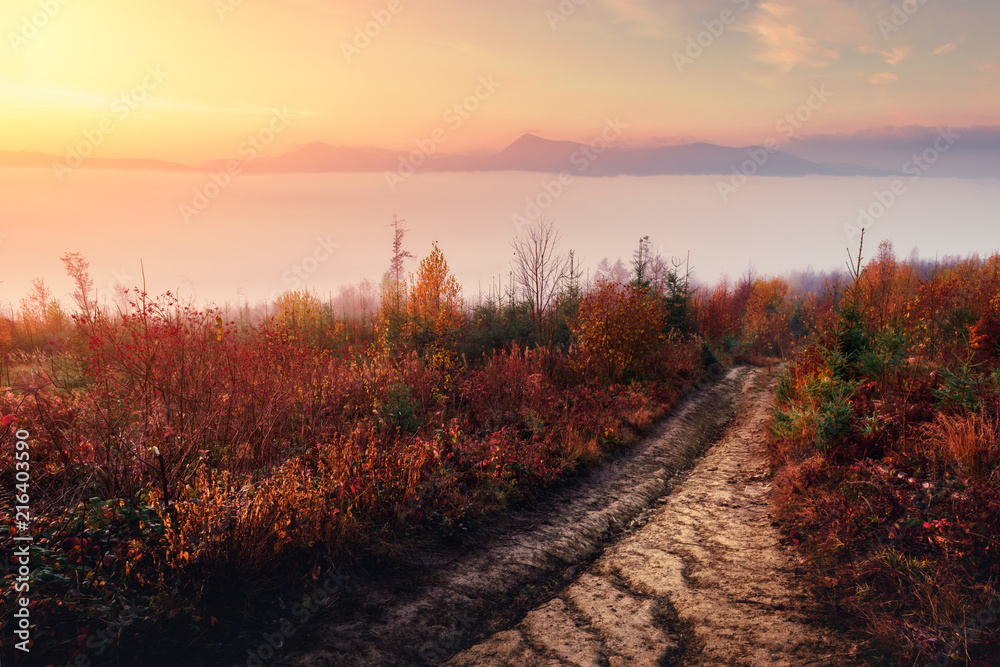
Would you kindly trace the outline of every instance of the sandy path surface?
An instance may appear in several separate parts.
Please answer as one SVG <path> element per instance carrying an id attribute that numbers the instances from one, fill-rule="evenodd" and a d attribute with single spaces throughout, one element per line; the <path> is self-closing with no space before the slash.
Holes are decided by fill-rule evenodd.
<path id="1" fill-rule="evenodd" d="M 701 667 L 724 665 L 864 665 L 850 642 L 810 620 L 816 617 L 796 575 L 797 555 L 779 542 L 779 533 L 771 524 L 766 458 L 766 426 L 773 401 L 773 379 L 760 369 L 744 377 L 737 418 L 676 489 L 656 502 L 643 527 L 613 544 L 562 591 L 526 614 L 517 625 L 495 634 L 446 662 L 451 666 L 529 665 L 562 666 L 689 665 Z"/>
<path id="2" fill-rule="evenodd" d="M 609 545 L 642 525 L 648 509 L 669 492 L 680 476 L 732 420 L 746 369 L 735 369 L 686 398 L 665 421 L 632 447 L 564 488 L 557 489 L 531 509 L 514 511 L 477 531 L 458 546 L 413 555 L 393 571 L 366 578 L 355 577 L 343 584 L 329 609 L 297 633 L 268 664 L 300 667 L 440 664 L 464 648 L 518 622 L 526 612 L 557 594 Z"/>

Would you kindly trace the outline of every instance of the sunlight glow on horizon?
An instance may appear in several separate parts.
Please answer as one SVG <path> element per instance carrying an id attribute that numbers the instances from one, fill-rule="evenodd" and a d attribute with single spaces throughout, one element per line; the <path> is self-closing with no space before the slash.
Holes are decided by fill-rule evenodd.
<path id="1" fill-rule="evenodd" d="M 552 140 L 591 142 L 613 118 L 624 126 L 619 145 L 642 146 L 705 142 L 731 146 L 796 143 L 781 129 L 789 115 L 805 108 L 808 117 L 794 136 L 851 134 L 844 144 L 859 155 L 888 137 L 905 151 L 918 128 L 1000 126 L 1000 43 L 995 39 L 1000 3 L 990 0 L 925 3 L 909 16 L 892 10 L 899 0 L 586 0 L 509 0 L 503 4 L 445 0 L 175 0 L 167 5 L 107 0 L 8 0 L 0 8 L 0 152 L 42 152 L 61 165 L 83 141 L 89 158 L 140 158 L 199 165 L 208 160 L 278 155 L 309 143 L 381 148 L 408 154 L 433 135 L 435 155 L 501 150 L 527 132 Z M 65 288 L 58 256 L 73 250 L 92 258 L 98 283 L 106 287 L 145 258 L 154 289 L 186 288 L 216 301 L 244 294 L 256 299 L 289 287 L 284 274 L 313 251 L 319 236 L 330 234 L 348 250 L 310 277 L 319 288 L 379 278 L 385 263 L 384 227 L 394 212 L 410 220 L 415 254 L 437 238 L 468 292 L 503 269 L 514 228 L 509 219 L 540 193 L 551 173 L 419 174 L 396 193 L 380 174 L 244 175 L 223 187 L 202 172 L 93 169 L 25 169 L 17 165 L 50 164 L 29 155 L 7 157 L 0 183 L 0 245 L 7 265 L 0 300 L 15 304 L 39 275 Z M 635 240 L 648 232 L 671 252 L 692 250 L 707 282 L 756 260 L 766 272 L 811 263 L 822 270 L 842 261 L 843 227 L 885 182 L 866 177 L 838 180 L 756 179 L 727 207 L 712 176 L 588 179 L 547 209 L 588 262 L 631 255 Z M 961 253 L 995 248 L 997 180 L 927 178 L 879 224 L 900 248 Z M 192 221 L 178 211 L 213 186 L 218 194 Z M 791 254 L 770 236 L 784 234 L 803 252 Z M 247 141 L 266 131 L 270 139 L 247 153 Z M 993 157 L 971 145 L 968 164 Z M 278 114 L 289 119 L 279 132 L 268 129 Z M 807 107 L 819 89 L 826 91 L 822 104 Z M 952 217 L 968 216 L 960 233 Z"/>
<path id="2" fill-rule="evenodd" d="M 807 127 L 809 133 L 850 132 L 870 127 L 904 124 L 961 126 L 994 123 L 1000 112 L 996 72 L 1000 51 L 989 29 L 1000 16 L 1000 6 L 985 0 L 922 6 L 905 24 L 887 33 L 879 24 L 891 16 L 891 1 L 871 0 L 851 6 L 832 0 L 752 2 L 748 0 L 713 0 L 693 7 L 675 0 L 593 0 L 562 17 L 558 1 L 516 0 L 500 5 L 472 5 L 454 0 L 420 3 L 398 0 L 364 2 L 180 0 L 168 6 L 137 5 L 120 0 L 53 0 L 46 15 L 39 0 L 10 0 L 0 10 L 4 44 L 0 48 L 0 149 L 56 153 L 110 113 L 112 104 L 140 86 L 147 68 L 158 67 L 169 75 L 141 99 L 102 149 L 102 157 L 147 157 L 191 163 L 230 155 L 240 136 L 256 130 L 274 108 L 296 109 L 299 119 L 271 149 L 276 152 L 309 142 L 404 149 L 442 124 L 442 114 L 473 92 L 478 77 L 492 74 L 503 86 L 448 138 L 444 153 L 505 146 L 526 131 L 557 139 L 587 140 L 607 116 L 620 116 L 631 126 L 626 140 L 636 143 L 669 141 L 681 137 L 732 144 L 758 142 L 772 133 L 776 120 L 802 103 L 812 85 L 827 84 L 836 97 Z M 674 54 L 697 53 L 703 51 L 679 72 Z M 699 38 L 705 47 L 686 48 Z"/>

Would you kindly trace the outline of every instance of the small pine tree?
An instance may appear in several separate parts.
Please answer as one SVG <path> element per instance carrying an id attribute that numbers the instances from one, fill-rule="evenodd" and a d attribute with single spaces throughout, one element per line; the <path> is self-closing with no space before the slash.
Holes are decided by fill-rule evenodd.
<path id="1" fill-rule="evenodd" d="M 393 252 L 389 270 L 383 278 L 381 285 L 380 303 L 376 323 L 376 329 L 384 344 L 390 348 L 398 344 L 406 328 L 407 310 L 407 288 L 405 276 L 405 260 L 414 257 L 410 252 L 403 249 L 403 240 L 407 230 L 402 225 L 405 221 L 394 215 L 393 220 L 388 226 L 393 228 Z"/>
<path id="2" fill-rule="evenodd" d="M 633 277 L 631 284 L 644 289 L 650 289 L 651 283 L 648 274 L 648 270 L 650 262 L 650 238 L 648 235 L 640 238 L 639 245 L 633 256 L 632 264 L 633 272 Z"/>

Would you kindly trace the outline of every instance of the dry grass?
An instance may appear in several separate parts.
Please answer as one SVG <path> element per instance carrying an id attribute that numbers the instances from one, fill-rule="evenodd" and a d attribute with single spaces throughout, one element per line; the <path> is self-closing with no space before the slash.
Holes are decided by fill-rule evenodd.
<path id="1" fill-rule="evenodd" d="M 1000 422 L 997 417 L 989 415 L 982 411 L 966 415 L 938 413 L 933 422 L 925 426 L 925 436 L 922 440 L 923 449 L 929 453 L 939 452 L 969 474 L 978 477 L 984 475 L 988 476 L 993 470 L 992 463 L 996 461 L 1000 452 L 1000 443 L 997 438 L 1000 431 Z"/>
<path id="2" fill-rule="evenodd" d="M 567 463 L 580 463 L 587 465 L 597 462 L 602 457 L 603 449 L 600 445 L 596 436 L 583 436 L 575 429 L 570 429 L 563 440 L 562 447 L 562 452 L 564 459 Z"/>

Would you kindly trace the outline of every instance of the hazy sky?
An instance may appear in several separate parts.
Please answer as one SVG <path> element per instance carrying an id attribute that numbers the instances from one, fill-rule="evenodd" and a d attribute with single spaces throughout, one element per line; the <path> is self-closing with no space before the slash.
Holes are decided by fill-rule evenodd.
<path id="1" fill-rule="evenodd" d="M 242 141 L 268 125 L 276 108 L 293 113 L 293 120 L 264 148 L 271 154 L 310 141 L 404 149 L 442 127 L 448 135 L 441 152 L 501 147 L 526 131 L 557 139 L 590 140 L 611 116 L 630 126 L 622 141 L 635 144 L 693 139 L 745 145 L 774 135 L 778 120 L 809 102 L 814 87 L 825 86 L 831 97 L 811 110 L 802 132 L 848 132 L 874 126 L 995 124 L 1000 115 L 1000 4 L 994 0 L 781 0 L 766 3 L 747 0 L 506 0 L 497 3 L 480 0 L 173 0 L 161 2 L 126 0 L 5 0 L 0 7 L 0 150 L 27 150 L 60 154 L 83 137 L 101 132 L 100 157 L 151 157 L 189 162 L 235 155 Z"/>

